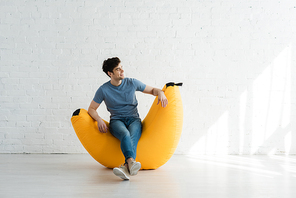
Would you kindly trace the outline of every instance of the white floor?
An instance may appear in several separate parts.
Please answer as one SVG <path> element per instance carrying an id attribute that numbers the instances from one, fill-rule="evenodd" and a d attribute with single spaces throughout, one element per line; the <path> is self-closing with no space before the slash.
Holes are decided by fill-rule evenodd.
<path id="1" fill-rule="evenodd" d="M 114 176 L 112 170 L 106 168 L 99 164 L 87 154 L 46 154 L 42 155 L 32 154 L 0 154 L 0 198 L 29 197 L 36 197 L 40 198 L 45 197 L 81 198 L 102 197 L 135 197 L 139 198 L 152 197 L 170 198 L 174 197 L 203 198 L 213 197 L 218 198 L 254 198 L 258 197 L 267 198 L 285 198 L 296 197 L 296 156 L 204 156 L 192 157 L 180 155 L 174 155 L 168 163 L 156 170 L 140 171 L 137 176 L 133 176 L 130 181 L 124 181 Z"/>

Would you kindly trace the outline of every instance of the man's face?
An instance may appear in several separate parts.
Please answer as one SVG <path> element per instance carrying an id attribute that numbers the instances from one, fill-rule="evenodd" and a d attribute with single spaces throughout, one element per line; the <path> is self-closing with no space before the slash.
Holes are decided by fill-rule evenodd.
<path id="1" fill-rule="evenodd" d="M 118 66 L 116 66 L 113 70 L 113 72 L 109 72 L 110 77 L 116 80 L 120 80 L 124 79 L 124 71 L 122 67 L 121 63 L 119 63 Z"/>

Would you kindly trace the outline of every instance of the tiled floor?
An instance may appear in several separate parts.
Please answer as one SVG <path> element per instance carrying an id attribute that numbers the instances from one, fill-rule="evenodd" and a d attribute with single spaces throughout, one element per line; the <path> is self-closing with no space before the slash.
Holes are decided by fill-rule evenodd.
<path id="1" fill-rule="evenodd" d="M 203 198 L 213 197 L 218 198 L 254 198 L 258 197 L 267 198 L 285 198 L 296 197 L 296 156 L 204 156 L 192 157 L 181 155 L 174 155 L 168 163 L 156 170 L 140 171 L 137 176 L 132 176 L 130 181 L 124 181 L 114 176 L 112 170 L 106 168 L 99 164 L 87 154 L 31 154 L 27 155 L 17 154 L 0 154 L 0 198 L 29 197 L 64 197 L 74 198 L 105 197 L 136 197 L 140 198 L 153 197 L 166 197 L 170 198 L 174 197 Z"/>

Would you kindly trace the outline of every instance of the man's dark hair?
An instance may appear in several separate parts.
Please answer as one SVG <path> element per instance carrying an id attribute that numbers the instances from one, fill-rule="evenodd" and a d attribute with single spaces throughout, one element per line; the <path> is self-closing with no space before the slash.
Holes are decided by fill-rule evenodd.
<path id="1" fill-rule="evenodd" d="M 114 58 L 109 58 L 103 62 L 103 64 L 102 68 L 105 73 L 110 77 L 108 74 L 108 72 L 113 72 L 113 69 L 121 62 L 119 58 L 117 57 L 112 57 Z"/>

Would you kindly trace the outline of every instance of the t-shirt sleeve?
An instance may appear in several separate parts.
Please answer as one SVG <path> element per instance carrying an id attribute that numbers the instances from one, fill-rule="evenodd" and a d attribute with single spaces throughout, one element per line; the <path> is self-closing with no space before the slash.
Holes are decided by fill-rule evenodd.
<path id="1" fill-rule="evenodd" d="M 146 84 L 145 84 L 140 81 L 136 79 L 133 79 L 133 82 L 136 87 L 136 91 L 140 91 L 143 92 L 146 87 Z"/>
<path id="2" fill-rule="evenodd" d="M 93 100 L 97 103 L 101 104 L 104 99 L 103 94 L 102 87 L 100 87 L 96 92 L 94 97 Z"/>

